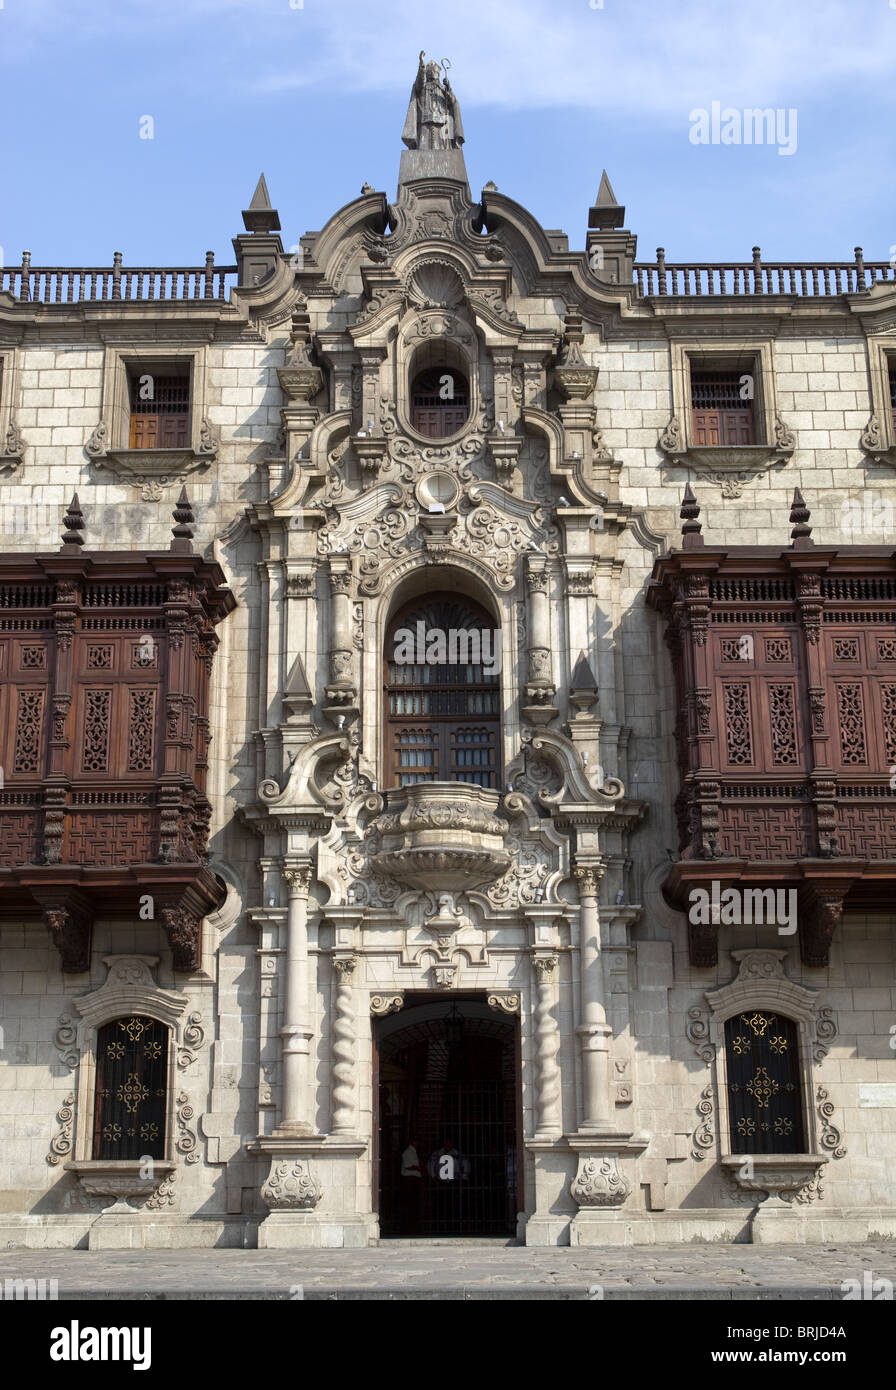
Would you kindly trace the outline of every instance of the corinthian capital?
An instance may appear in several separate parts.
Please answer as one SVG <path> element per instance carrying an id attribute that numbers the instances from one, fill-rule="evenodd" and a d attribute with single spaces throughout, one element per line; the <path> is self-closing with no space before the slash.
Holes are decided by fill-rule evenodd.
<path id="1" fill-rule="evenodd" d="M 604 866 L 600 864 L 583 864 L 575 866 L 574 875 L 579 885 L 580 895 L 584 897 L 593 897 L 597 895 L 599 883 L 604 874 Z"/>
<path id="2" fill-rule="evenodd" d="M 312 866 L 308 864 L 287 866 L 283 870 L 283 877 L 286 883 L 290 897 L 297 896 L 307 896 L 312 876 Z"/>

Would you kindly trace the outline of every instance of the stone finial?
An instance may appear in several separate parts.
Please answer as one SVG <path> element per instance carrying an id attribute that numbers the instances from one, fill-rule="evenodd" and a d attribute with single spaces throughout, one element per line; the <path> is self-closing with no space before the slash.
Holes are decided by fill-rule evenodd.
<path id="1" fill-rule="evenodd" d="M 297 654 L 283 691 L 283 702 L 290 714 L 295 715 L 310 712 L 313 705 L 313 696 L 308 683 L 301 657 Z"/>
<path id="2" fill-rule="evenodd" d="M 242 212 L 243 222 L 247 231 L 254 233 L 265 233 L 280 230 L 281 226 L 278 213 L 272 206 L 263 172 L 260 177 L 248 209 Z"/>
<path id="3" fill-rule="evenodd" d="M 195 523 L 193 511 L 184 486 L 178 499 L 173 515 L 177 524 L 172 529 L 173 539 L 170 546 L 171 551 L 179 553 L 192 553 L 192 547 L 191 543 L 194 533 L 192 528 Z"/>
<path id="4" fill-rule="evenodd" d="M 791 538 L 794 548 L 807 548 L 815 544 L 811 539 L 811 528 L 807 525 L 810 513 L 799 489 L 795 488 L 789 521 L 793 527 Z"/>
<path id="5" fill-rule="evenodd" d="M 682 528 L 683 548 L 689 549 L 703 547 L 704 539 L 700 533 L 702 528 L 698 519 L 700 512 L 700 508 L 690 484 L 686 484 L 680 511 L 680 516 L 683 522 Z"/>
<path id="6" fill-rule="evenodd" d="M 73 553 L 77 554 L 80 547 L 84 545 L 84 537 L 78 533 L 85 529 L 85 524 L 77 493 L 74 493 L 70 504 L 65 513 L 62 550 L 71 549 Z"/>
<path id="7" fill-rule="evenodd" d="M 624 205 L 619 205 L 605 170 L 602 173 L 601 180 L 595 203 L 589 210 L 589 227 L 601 230 L 610 230 L 622 227 L 624 221 L 625 209 Z"/>
<path id="8" fill-rule="evenodd" d="M 591 667 L 584 652 L 580 652 L 571 677 L 570 686 L 569 701 L 581 715 L 585 715 L 598 698 L 598 685 Z"/>

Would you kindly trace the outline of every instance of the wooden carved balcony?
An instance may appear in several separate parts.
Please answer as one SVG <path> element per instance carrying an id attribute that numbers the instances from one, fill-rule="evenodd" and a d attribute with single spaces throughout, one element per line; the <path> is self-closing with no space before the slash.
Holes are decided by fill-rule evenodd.
<path id="1" fill-rule="evenodd" d="M 799 534 L 792 547 L 711 547 L 702 543 L 693 498 L 686 494 L 684 548 L 657 559 L 647 602 L 665 617 L 676 682 L 679 856 L 665 885 L 668 896 L 685 908 L 694 887 L 791 888 L 798 890 L 800 943 L 805 964 L 827 965 L 830 940 L 846 905 L 857 910 L 891 910 L 896 881 L 896 553 L 890 546 L 826 546 L 812 544 L 801 497 Z M 689 925 L 691 960 L 700 965 L 715 964 L 717 926 L 697 926 Z"/>
<path id="2" fill-rule="evenodd" d="M 192 553 L 189 527 L 180 524 L 170 552 L 82 552 L 76 530 L 55 554 L 0 556 L 0 731 L 3 777 L 0 787 L 0 910 L 6 918 L 41 913 L 61 953 L 64 970 L 76 972 L 89 968 L 91 925 L 96 915 L 158 921 L 167 932 L 177 970 L 194 970 L 198 964 L 200 920 L 220 902 L 220 886 L 205 863 L 211 810 L 206 791 L 209 743 L 208 694 L 217 623 L 236 606 L 220 567 Z M 192 521 L 183 496 L 176 517 Z"/>

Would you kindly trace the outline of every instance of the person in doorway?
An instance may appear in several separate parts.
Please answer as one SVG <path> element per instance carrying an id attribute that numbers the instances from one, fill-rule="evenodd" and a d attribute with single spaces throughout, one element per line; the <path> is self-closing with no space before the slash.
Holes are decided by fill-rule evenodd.
<path id="1" fill-rule="evenodd" d="M 450 1138 L 431 1154 L 427 1166 L 428 1175 L 435 1181 L 435 1207 L 438 1233 L 446 1235 L 458 1235 L 461 1221 L 461 1185 L 470 1175 L 470 1162 Z"/>
<path id="2" fill-rule="evenodd" d="M 431 1154 L 428 1163 L 428 1172 L 430 1177 L 437 1180 L 450 1182 L 468 1179 L 470 1174 L 470 1161 L 456 1146 L 453 1141 L 447 1140 Z"/>
<path id="3" fill-rule="evenodd" d="M 401 1155 L 401 1185 L 402 1201 L 407 1227 L 410 1233 L 417 1234 L 422 1224 L 424 1189 L 422 1165 L 419 1156 L 419 1146 L 417 1138 L 409 1137 L 407 1145 Z"/>

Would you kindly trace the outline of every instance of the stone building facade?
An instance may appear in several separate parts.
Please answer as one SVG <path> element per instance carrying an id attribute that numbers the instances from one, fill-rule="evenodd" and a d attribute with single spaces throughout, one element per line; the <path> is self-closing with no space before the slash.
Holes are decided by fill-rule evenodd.
<path id="1" fill-rule="evenodd" d="M 896 284 L 892 267 L 863 263 L 735 266 L 643 264 L 605 174 L 579 252 L 490 183 L 472 200 L 457 98 L 435 64 L 421 63 L 408 111 L 396 199 L 369 188 L 288 249 L 262 179 L 234 242 L 237 266 L 131 270 L 6 268 L 0 281 L 2 785 L 0 792 L 0 1237 L 6 1246 L 349 1246 L 391 1236 L 497 1236 L 538 1244 L 857 1239 L 896 1235 L 896 986 L 892 892 L 896 871 Z"/>

